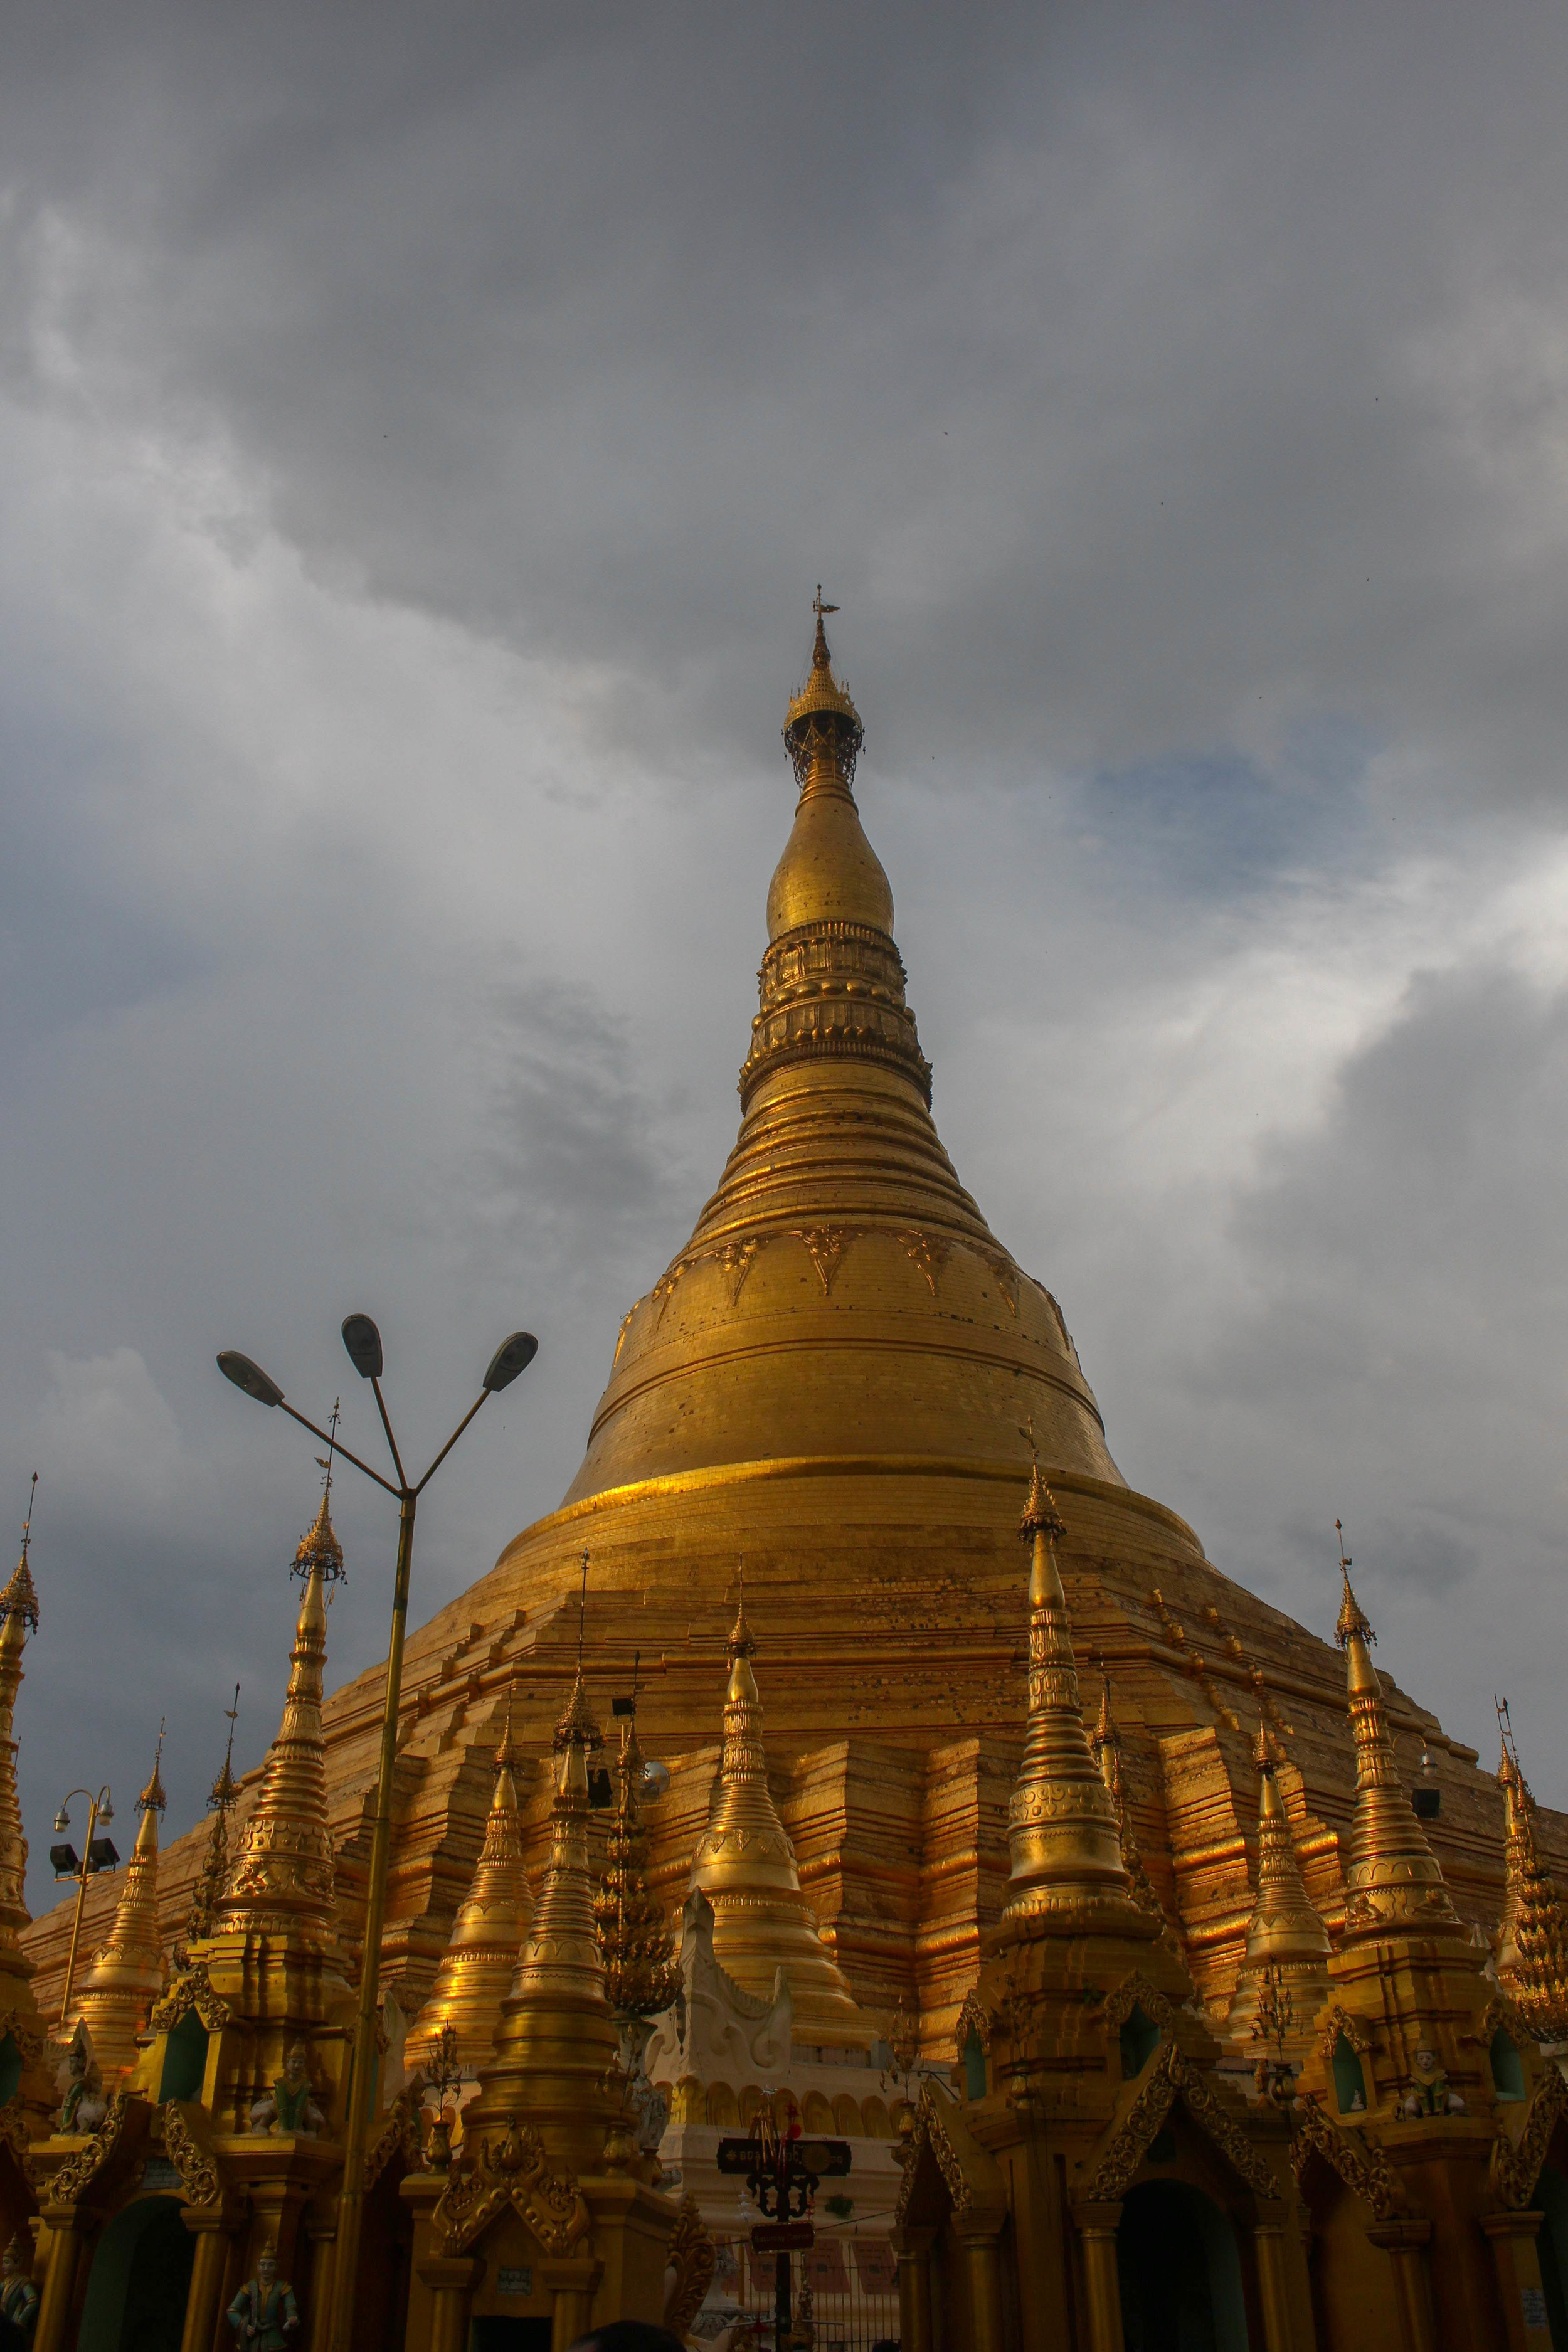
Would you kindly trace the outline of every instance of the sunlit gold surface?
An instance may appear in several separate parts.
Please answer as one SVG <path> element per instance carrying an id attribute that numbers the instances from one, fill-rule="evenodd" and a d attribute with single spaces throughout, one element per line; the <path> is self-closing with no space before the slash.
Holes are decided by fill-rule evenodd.
<path id="1" fill-rule="evenodd" d="M 710 1820 L 692 1861 L 691 1884 L 705 1894 L 714 1911 L 713 1951 L 721 1966 L 746 1993 L 769 1996 L 782 1967 L 793 2000 L 795 2040 L 809 2045 L 865 2047 L 873 2037 L 844 1976 L 824 1944 L 802 1895 L 795 1856 L 769 1790 L 765 1753 L 762 1742 L 762 1706 L 752 1662 L 756 1650 L 742 1603 L 728 1644 L 730 1669 L 724 1706 L 722 1758 Z"/>
<path id="2" fill-rule="evenodd" d="M 493 1793 L 483 1843 L 471 1886 L 458 1912 L 430 1995 L 408 2037 L 404 2056 L 410 2070 L 427 2062 L 442 2029 L 449 2025 L 456 2034 L 456 2061 L 464 2070 L 475 2070 L 489 2058 L 503 2000 L 510 1988 L 519 1951 L 534 1910 L 523 1860 L 513 1745 L 509 1725 L 495 1756 Z"/>

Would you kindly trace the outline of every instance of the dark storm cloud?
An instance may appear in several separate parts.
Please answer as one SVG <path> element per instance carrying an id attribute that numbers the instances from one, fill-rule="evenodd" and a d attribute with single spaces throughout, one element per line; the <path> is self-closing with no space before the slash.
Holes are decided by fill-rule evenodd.
<path id="1" fill-rule="evenodd" d="M 1409 732 L 1428 766 L 1484 733 L 1508 769 L 1443 782 L 1489 796 L 1558 790 L 1563 701 L 1563 533 L 1542 513 L 1559 479 L 1563 425 L 1562 26 L 1536 12 L 1411 12 L 989 10 L 962 21 L 883 11 L 543 11 L 284 8 L 216 20 L 186 8 L 99 21 L 85 43 L 37 16 L 8 78 L 17 229 L 69 331 L 163 420 L 217 413 L 268 475 L 281 526 L 328 571 L 534 646 L 672 675 L 737 738 L 751 728 L 748 679 L 821 572 L 855 609 L 858 670 L 893 759 L 986 742 L 1016 762 L 1121 766 L 1182 746 L 1229 757 L 1305 715 Z M 84 239 L 68 253 L 40 226 L 40 205 Z"/>
<path id="2" fill-rule="evenodd" d="M 5 797 L 3 1475 L 46 1471 L 37 1560 L 46 1609 L 20 1715 L 28 1820 L 89 1771 L 134 1779 L 165 1706 L 174 1812 L 198 1807 L 237 1674 L 252 1761 L 275 1721 L 292 1605 L 285 1569 L 316 1491 L 309 1446 L 217 1381 L 215 1348 L 246 1345 L 321 1413 L 348 1382 L 336 1321 L 360 1306 L 382 1317 L 411 1451 L 439 1443 L 505 1328 L 538 1329 L 539 1364 L 482 1418 L 422 1523 L 416 1610 L 448 1600 L 569 1483 L 622 1313 L 678 1248 L 732 1139 L 766 880 L 790 815 L 777 730 L 819 577 L 845 607 L 834 640 L 869 727 L 861 798 L 891 878 L 945 1139 L 996 1227 L 1061 1295 L 1128 1475 L 1191 1515 L 1224 1566 L 1327 1624 L 1323 1528 L 1342 1510 L 1384 1618 L 1384 1662 L 1471 1727 L 1497 1676 L 1536 1698 L 1544 1794 L 1568 1776 L 1551 1673 L 1561 1567 L 1563 988 L 1568 482 L 1568 32 L 1527 8 L 768 9 L 344 5 L 13 9 L 0 36 L 0 786 Z M 389 1538 L 375 1497 L 340 1490 L 351 1574 L 330 1632 L 333 1679 L 380 1654 Z"/>

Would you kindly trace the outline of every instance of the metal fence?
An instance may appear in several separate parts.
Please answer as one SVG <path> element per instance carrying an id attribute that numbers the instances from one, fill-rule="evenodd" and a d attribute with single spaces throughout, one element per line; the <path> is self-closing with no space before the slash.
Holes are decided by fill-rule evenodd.
<path id="1" fill-rule="evenodd" d="M 795 2322 L 810 2321 L 816 2352 L 876 2352 L 876 2347 L 899 2344 L 900 2318 L 895 2259 L 887 2235 L 818 2224 L 815 2246 L 791 2257 Z M 715 2282 L 695 2332 L 716 2338 L 741 2321 L 730 2342 L 737 2352 L 774 2352 L 775 2256 L 753 2252 L 746 2238 L 717 2241 Z"/>

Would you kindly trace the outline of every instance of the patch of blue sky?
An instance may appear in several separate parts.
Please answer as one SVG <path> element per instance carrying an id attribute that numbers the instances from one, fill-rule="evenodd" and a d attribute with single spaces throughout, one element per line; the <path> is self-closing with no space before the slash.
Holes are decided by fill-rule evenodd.
<path id="1" fill-rule="evenodd" d="M 1223 899 L 1249 897 L 1291 876 L 1341 868 L 1366 855 L 1366 780 L 1375 748 L 1364 731 L 1348 721 L 1325 719 L 1293 724 L 1271 760 L 1229 749 L 1173 754 L 1082 778 L 1079 791 L 1079 822 L 1115 854 L 1123 873 L 1139 874 L 1152 886 L 1184 896 Z"/>

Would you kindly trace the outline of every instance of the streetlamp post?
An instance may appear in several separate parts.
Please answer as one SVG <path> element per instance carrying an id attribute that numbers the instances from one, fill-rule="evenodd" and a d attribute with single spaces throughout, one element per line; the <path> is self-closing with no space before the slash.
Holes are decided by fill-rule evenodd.
<path id="1" fill-rule="evenodd" d="M 68 1804 L 78 1795 L 89 1798 L 89 1810 L 84 1853 L 79 1860 L 68 1842 L 50 1848 L 50 1858 L 57 1878 L 76 1877 L 78 1888 L 60 2012 L 61 2029 L 67 2021 L 74 1979 L 86 1890 L 90 1876 L 117 1865 L 118 1855 L 110 1840 L 96 1836 L 99 1826 L 113 1821 L 113 1811 L 110 1789 L 107 1783 L 94 1795 L 84 1788 L 72 1789 L 63 1800 L 54 1822 L 55 1833 L 61 1838 L 70 1826 Z"/>
<path id="2" fill-rule="evenodd" d="M 395 1486 L 290 1405 L 276 1382 L 250 1360 L 232 1350 L 218 1355 L 218 1367 L 236 1386 L 268 1407 L 279 1407 L 398 1501 L 399 1528 L 356 2025 L 346 2100 L 343 2165 L 328 2339 L 329 2352 L 350 2352 L 363 2200 L 363 2170 L 375 2062 L 380 1956 L 389 1861 L 393 1786 L 412 1550 L 417 1498 L 489 1396 L 509 1386 L 532 1360 L 538 1342 L 529 1332 L 515 1332 L 500 1347 L 487 1370 L 479 1395 L 417 1482 L 410 1483 L 404 1467 L 380 1385 L 384 1361 L 380 1333 L 370 1317 L 354 1313 L 341 1326 L 343 1342 L 356 1370 L 372 1384 L 396 1476 Z"/>

